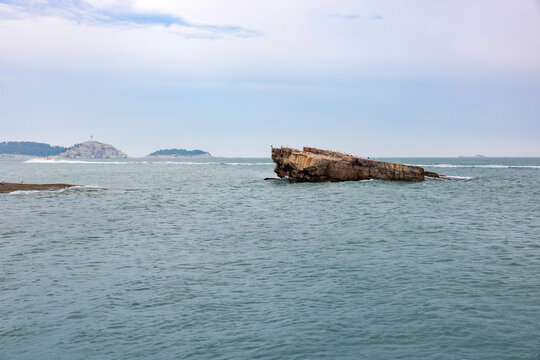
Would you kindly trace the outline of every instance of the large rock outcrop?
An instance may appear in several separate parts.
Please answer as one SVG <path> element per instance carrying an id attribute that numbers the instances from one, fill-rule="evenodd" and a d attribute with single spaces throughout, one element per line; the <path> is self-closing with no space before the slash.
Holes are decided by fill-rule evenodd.
<path id="1" fill-rule="evenodd" d="M 276 165 L 275 172 L 281 178 L 287 177 L 295 180 L 312 182 L 335 181 L 333 182 L 344 181 L 374 179 L 416 181 L 424 181 L 425 176 L 438 177 L 438 174 L 425 171 L 420 167 L 367 159 L 337 152 L 308 147 L 299 150 L 292 148 L 282 147 L 280 148 L 272 148 L 272 158 Z"/>
<path id="2" fill-rule="evenodd" d="M 93 141 L 87 141 L 80 144 L 74 146 L 68 150 L 58 155 L 59 157 L 72 158 L 126 158 L 128 155 L 118 150 L 111 145 Z"/>

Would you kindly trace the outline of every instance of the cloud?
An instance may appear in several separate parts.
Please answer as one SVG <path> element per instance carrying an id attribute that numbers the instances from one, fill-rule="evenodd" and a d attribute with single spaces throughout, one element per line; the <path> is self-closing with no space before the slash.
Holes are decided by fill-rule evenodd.
<path id="1" fill-rule="evenodd" d="M 327 132 L 329 118 L 341 129 L 361 129 L 365 132 L 387 134 L 389 129 L 413 137 L 429 137 L 446 149 L 432 155 L 452 154 L 460 134 L 446 143 L 439 135 L 455 129 L 477 127 L 472 136 L 481 137 L 493 119 L 512 119 L 501 131 L 501 139 L 507 139 L 520 128 L 528 136 L 513 154 L 538 154 L 538 112 L 540 57 L 538 7 L 532 2 L 495 2 L 488 0 L 457 2 L 370 0 L 315 1 L 311 0 L 182 0 L 106 0 L 26 1 L 0 0 L 0 90 L 0 126 L 2 136 L 14 138 L 28 134 L 28 129 L 52 138 L 66 134 L 66 143 L 77 133 L 102 132 L 122 138 L 129 127 L 134 149 L 149 136 L 155 144 L 193 139 L 195 148 L 197 139 L 206 139 L 218 149 L 232 149 L 236 146 L 257 149 L 260 143 L 270 144 L 283 137 L 282 127 L 294 126 L 294 135 L 280 141 L 296 143 L 302 133 L 306 141 L 314 143 L 317 135 L 323 143 L 332 137 L 340 147 L 347 142 L 352 152 L 359 138 L 338 132 Z M 450 115 L 459 120 L 461 128 L 447 121 Z M 260 31 L 265 36 L 253 36 L 248 29 Z M 243 151 L 229 150 L 228 155 L 241 155 Z M 432 121 L 440 121 L 441 127 L 432 127 Z M 409 129 L 422 129 L 423 134 L 413 133 Z M 387 146 L 373 143 L 373 150 Z M 400 143 L 396 150 L 406 148 L 408 144 Z M 409 154 L 423 155 L 421 149 Z M 386 19 L 370 19 L 378 14 Z M 267 155 L 266 146 L 260 154 Z"/>
<path id="2" fill-rule="evenodd" d="M 346 15 L 340 14 L 329 14 L 326 16 L 330 17 L 341 18 L 343 19 L 354 20 L 361 18 L 361 16 L 356 14 L 344 14 Z"/>
<path id="3" fill-rule="evenodd" d="M 341 18 L 341 19 L 354 20 L 360 19 L 362 18 L 361 15 L 355 14 L 337 14 L 331 13 L 333 14 L 327 14 L 328 17 Z M 373 15 L 368 19 L 373 20 L 383 20 L 384 18 L 383 16 L 376 14 L 377 15 Z"/>
<path id="4" fill-rule="evenodd" d="M 131 3 L 122 1 L 112 2 L 95 1 L 91 2 L 78 0 L 65 1 L 59 0 L 31 1 L 11 0 L 0 0 L 0 18 L 15 19 L 25 19 L 35 17 L 55 17 L 71 21 L 79 24 L 94 25 L 103 25 L 129 27 L 160 26 L 169 28 L 173 26 L 195 30 L 191 32 L 179 31 L 175 33 L 188 37 L 210 38 L 214 39 L 227 36 L 244 38 L 262 36 L 261 32 L 240 26 L 191 22 L 182 17 L 159 12 L 139 11 L 133 11 Z"/>
<path id="5" fill-rule="evenodd" d="M 532 3 L 507 4 L 503 2 L 491 7 L 489 0 L 448 5 L 422 0 L 410 4 L 388 0 L 340 0 L 331 2 L 276 0 L 247 1 L 243 0 L 188 0 L 182 1 L 160 0 L 47 0 L 38 1 L 0 0 L 0 41 L 2 48 L 0 66 L 5 72 L 13 68 L 119 70 L 131 69 L 135 71 L 171 72 L 207 76 L 214 74 L 231 77 L 235 74 L 246 76 L 290 78 L 294 76 L 354 78 L 377 73 L 387 77 L 392 70 L 396 74 L 449 74 L 472 73 L 489 68 L 523 71 L 540 69 L 540 45 L 535 36 L 540 30 L 537 7 Z M 206 41 L 215 37 L 224 41 Z"/>

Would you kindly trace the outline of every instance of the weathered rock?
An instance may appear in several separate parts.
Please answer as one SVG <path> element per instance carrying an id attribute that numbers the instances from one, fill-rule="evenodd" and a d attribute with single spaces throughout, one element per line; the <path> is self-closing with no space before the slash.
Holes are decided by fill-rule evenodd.
<path id="1" fill-rule="evenodd" d="M 272 148 L 272 159 L 276 164 L 275 173 L 281 178 L 287 177 L 295 180 L 312 182 L 335 181 L 348 181 L 372 179 L 416 181 L 424 181 L 425 176 L 439 177 L 434 173 L 426 174 L 423 168 L 419 167 L 367 159 L 337 152 L 308 147 L 304 147 L 303 150 L 282 147 L 280 148 Z"/>
<path id="2" fill-rule="evenodd" d="M 59 157 L 72 158 L 126 158 L 128 155 L 118 150 L 111 145 L 93 141 L 87 141 L 80 144 L 76 145 L 72 148 L 58 155 Z"/>
<path id="3" fill-rule="evenodd" d="M 10 193 L 16 191 L 53 191 L 60 190 L 71 187 L 76 185 L 64 184 L 35 184 L 13 183 L 0 183 L 0 193 Z"/>
<path id="4" fill-rule="evenodd" d="M 441 176 L 438 174 L 433 172 L 425 171 L 424 172 L 424 176 L 427 177 L 439 178 Z"/>

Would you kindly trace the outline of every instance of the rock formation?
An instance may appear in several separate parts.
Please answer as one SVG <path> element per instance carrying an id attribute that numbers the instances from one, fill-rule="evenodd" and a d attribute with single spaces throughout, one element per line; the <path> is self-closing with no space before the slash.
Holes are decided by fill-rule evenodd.
<path id="1" fill-rule="evenodd" d="M 272 148 L 272 158 L 276 165 L 275 172 L 281 178 L 287 177 L 299 181 L 317 182 L 330 181 L 336 182 L 341 181 L 374 179 L 416 181 L 424 181 L 425 176 L 438 177 L 438 174 L 425 171 L 420 167 L 367 159 L 337 152 L 308 147 L 304 147 L 303 150 L 282 147 L 280 148 Z"/>
<path id="2" fill-rule="evenodd" d="M 111 145 L 93 141 L 87 141 L 80 144 L 74 146 L 68 150 L 58 155 L 59 157 L 72 158 L 126 158 L 128 155 L 118 150 Z"/>
<path id="3" fill-rule="evenodd" d="M 16 191 L 54 191 L 63 189 L 75 186 L 76 185 L 64 184 L 35 184 L 13 183 L 0 183 L 0 193 L 8 193 Z"/>

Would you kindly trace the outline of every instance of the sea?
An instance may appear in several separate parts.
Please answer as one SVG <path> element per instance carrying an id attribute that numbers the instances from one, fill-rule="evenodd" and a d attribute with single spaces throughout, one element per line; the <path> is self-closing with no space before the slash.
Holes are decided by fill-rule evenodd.
<path id="1" fill-rule="evenodd" d="M 9 182 L 42 183 L 69 183 L 81 186 L 59 191 L 0 193 L 0 359 L 488 359 L 540 359 L 540 158 L 399 158 L 383 160 L 415 165 L 446 175 L 447 179 L 415 183 L 372 180 L 336 183 L 297 183 L 286 180 L 264 181 L 274 173 L 271 159 L 129 159 L 116 160 L 0 159 L 0 177 Z"/>

